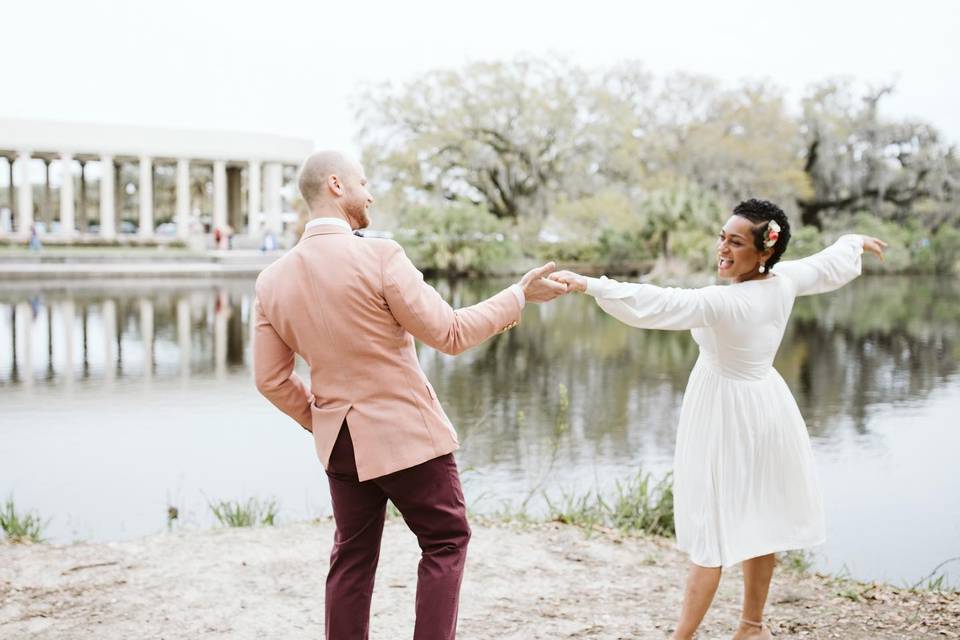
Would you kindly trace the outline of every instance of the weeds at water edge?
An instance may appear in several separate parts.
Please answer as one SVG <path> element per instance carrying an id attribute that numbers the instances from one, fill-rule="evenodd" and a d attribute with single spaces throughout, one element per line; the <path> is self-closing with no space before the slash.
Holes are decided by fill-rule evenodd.
<path id="1" fill-rule="evenodd" d="M 26 512 L 22 513 L 17 511 L 12 495 L 5 502 L 0 512 L 0 527 L 3 531 L 7 540 L 12 543 L 38 543 L 43 541 L 41 534 L 45 524 L 40 518 L 38 514 Z"/>
<path id="2" fill-rule="evenodd" d="M 277 502 L 273 499 L 262 501 L 255 498 L 250 498 L 246 502 L 222 500 L 208 505 L 219 523 L 228 527 L 251 527 L 256 525 L 269 526 L 274 526 L 279 509 Z"/>

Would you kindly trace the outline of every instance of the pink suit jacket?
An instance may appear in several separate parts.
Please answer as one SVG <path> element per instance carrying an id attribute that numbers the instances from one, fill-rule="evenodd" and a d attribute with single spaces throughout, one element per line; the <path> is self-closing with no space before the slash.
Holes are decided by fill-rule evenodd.
<path id="1" fill-rule="evenodd" d="M 383 239 L 361 238 L 336 225 L 320 225 L 306 230 L 298 245 L 262 272 L 256 282 L 254 357 L 256 387 L 271 402 L 313 434 L 318 457 L 325 466 L 345 418 L 353 442 L 360 481 L 405 469 L 453 451 L 459 447 L 457 435 L 419 364 L 413 338 L 445 353 L 457 354 L 518 323 L 523 309 L 519 296 L 507 289 L 476 305 L 454 311 L 424 279 L 396 242 Z M 294 371 L 295 354 L 299 354 L 311 368 L 309 388 Z"/>

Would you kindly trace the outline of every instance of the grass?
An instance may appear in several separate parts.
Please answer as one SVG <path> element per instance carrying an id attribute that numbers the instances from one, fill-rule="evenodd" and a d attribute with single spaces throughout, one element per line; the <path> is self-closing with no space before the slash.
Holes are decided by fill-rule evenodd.
<path id="1" fill-rule="evenodd" d="M 948 575 L 945 571 L 941 573 L 944 568 L 951 563 L 960 562 L 960 556 L 947 559 L 938 564 L 931 572 L 914 584 L 907 587 L 911 590 L 916 591 L 947 592 L 954 593 L 960 590 L 956 587 L 947 582 Z"/>
<path id="2" fill-rule="evenodd" d="M 625 532 L 641 532 L 652 535 L 671 537 L 675 535 L 673 505 L 672 477 L 669 473 L 657 481 L 653 480 L 652 474 L 640 472 L 624 482 L 617 482 L 615 493 L 609 500 L 593 490 L 582 494 L 572 493 L 563 493 L 558 501 L 551 501 L 549 496 L 544 496 L 548 506 L 550 519 L 556 522 L 578 526 L 590 530 L 598 526 L 607 526 Z"/>
<path id="3" fill-rule="evenodd" d="M 23 543 L 27 542 L 36 543 L 42 542 L 42 530 L 45 525 L 36 513 L 19 513 L 11 496 L 5 502 L 0 512 L 0 527 L 3 531 L 7 540 L 13 543 Z"/>
<path id="4" fill-rule="evenodd" d="M 792 550 L 778 554 L 778 563 L 786 570 L 802 574 L 806 573 L 813 567 L 813 554 L 805 550 Z"/>
<path id="5" fill-rule="evenodd" d="M 580 495 L 573 493 L 563 492 L 558 502 L 554 502 L 544 493 L 548 508 L 550 521 L 581 527 L 589 531 L 595 527 L 604 523 L 604 509 L 602 499 L 591 491 Z"/>
<path id="6" fill-rule="evenodd" d="M 668 473 L 657 482 L 653 482 L 651 473 L 640 473 L 623 483 L 618 481 L 616 485 L 616 495 L 608 508 L 609 518 L 613 526 L 624 531 L 641 531 L 649 534 L 670 537 L 675 537 L 672 474 Z"/>
<path id="7" fill-rule="evenodd" d="M 276 517 L 278 513 L 278 504 L 273 498 L 262 502 L 255 498 L 250 498 L 246 502 L 234 501 L 219 501 L 209 505 L 212 512 L 220 524 L 229 527 L 250 527 L 258 525 L 269 526 L 274 526 Z"/>

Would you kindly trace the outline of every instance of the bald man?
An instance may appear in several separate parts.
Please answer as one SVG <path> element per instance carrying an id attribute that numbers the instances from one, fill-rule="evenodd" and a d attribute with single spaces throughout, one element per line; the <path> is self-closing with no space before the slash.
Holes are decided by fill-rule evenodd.
<path id="1" fill-rule="evenodd" d="M 414 640 L 449 640 L 455 638 L 460 588 L 470 531 L 457 467 L 452 452 L 458 448 L 457 435 L 420 367 L 413 339 L 449 354 L 458 354 L 518 324 L 525 302 L 546 302 L 566 292 L 564 286 L 543 278 L 555 269 L 552 263 L 530 271 L 516 284 L 475 305 L 454 311 L 423 278 L 396 241 L 356 237 L 352 232 L 369 226 L 368 209 L 373 203 L 362 165 L 340 153 L 329 151 L 312 154 L 300 169 L 299 188 L 311 217 L 297 246 L 261 273 L 256 283 L 254 365 L 257 389 L 276 406 L 312 433 L 318 457 L 327 470 L 336 529 L 326 586 L 325 627 L 327 640 L 367 640 L 370 608 L 387 500 L 391 500 L 417 538 L 422 551 L 417 586 Z M 294 354 L 299 354 L 310 366 L 310 387 L 294 372 Z"/>

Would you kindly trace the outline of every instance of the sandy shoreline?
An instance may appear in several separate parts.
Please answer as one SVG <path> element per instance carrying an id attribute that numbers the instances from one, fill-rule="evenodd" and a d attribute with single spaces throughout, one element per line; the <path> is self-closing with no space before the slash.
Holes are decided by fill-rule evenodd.
<path id="1" fill-rule="evenodd" d="M 324 580 L 333 526 L 326 520 L 271 528 L 190 530 L 118 543 L 55 545 L 0 545 L 0 638 L 241 638 L 322 638 Z M 686 561 L 667 540 L 600 533 L 587 537 L 582 530 L 566 525 L 475 524 L 462 596 L 459 637 L 468 640 L 574 638 L 618 639 L 667 638 L 680 599 Z M 778 638 L 844 638 L 849 639 L 960 638 L 960 595 L 922 593 L 778 571 L 770 599 L 767 618 Z M 402 521 L 387 523 L 373 607 L 371 639 L 400 639 L 412 636 L 413 604 L 418 547 Z M 741 582 L 737 571 L 727 573 L 701 634 L 702 638 L 729 638 L 738 615 Z"/>

